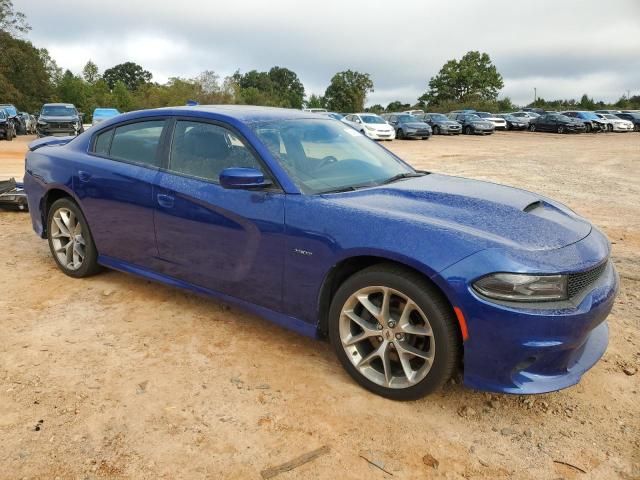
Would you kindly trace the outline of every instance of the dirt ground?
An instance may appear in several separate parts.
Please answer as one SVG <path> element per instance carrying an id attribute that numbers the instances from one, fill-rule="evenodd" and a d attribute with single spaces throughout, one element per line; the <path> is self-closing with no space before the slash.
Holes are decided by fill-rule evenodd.
<path id="1" fill-rule="evenodd" d="M 384 144 L 419 168 L 499 182 L 536 191 L 564 202 L 602 228 L 613 242 L 613 256 L 623 284 L 610 319 L 610 345 L 604 357 L 577 386 L 555 393 L 529 397 L 485 394 L 451 382 L 442 391 L 420 401 L 399 403 L 380 398 L 358 387 L 342 369 L 326 343 L 302 337 L 217 302 L 110 270 L 87 280 L 74 280 L 57 271 L 45 242 L 34 236 L 27 213 L 0 212 L 0 431 L 0 478 L 82 479 L 105 478 L 167 479 L 186 478 L 260 479 L 261 471 L 326 445 L 330 451 L 276 479 L 412 479 L 435 478 L 466 479 L 639 479 L 640 471 L 640 133 L 567 136 L 524 132 L 498 133 L 490 137 L 435 137 L 428 141 L 396 141 Z M 0 144 L 0 178 L 22 174 L 26 137 Z"/>

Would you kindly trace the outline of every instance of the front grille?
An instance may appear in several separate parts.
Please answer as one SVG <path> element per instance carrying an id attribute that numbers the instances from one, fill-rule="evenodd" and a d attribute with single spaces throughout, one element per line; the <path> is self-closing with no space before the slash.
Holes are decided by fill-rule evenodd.
<path id="1" fill-rule="evenodd" d="M 567 284 L 569 298 L 573 297 L 587 288 L 598 280 L 605 270 L 609 262 L 605 262 L 600 265 L 590 270 L 583 272 L 571 274 L 568 275 Z"/>
<path id="2" fill-rule="evenodd" d="M 429 131 L 425 129 L 420 129 L 415 132 L 418 134 L 425 135 L 429 134 Z"/>

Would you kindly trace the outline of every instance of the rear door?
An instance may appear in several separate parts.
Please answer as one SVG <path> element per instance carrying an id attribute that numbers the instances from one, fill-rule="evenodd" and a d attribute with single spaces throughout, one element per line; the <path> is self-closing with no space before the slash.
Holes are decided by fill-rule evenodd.
<path id="1" fill-rule="evenodd" d="M 284 242 L 284 195 L 280 188 L 261 190 L 224 189 L 219 183 L 219 175 L 224 168 L 235 167 L 262 169 L 266 179 L 272 176 L 240 134 L 223 124 L 177 119 L 170 135 L 170 148 L 166 168 L 159 174 L 154 191 L 156 236 L 162 273 L 184 281 L 276 310 L 281 307 Z"/>
<path id="2" fill-rule="evenodd" d="M 161 162 L 161 144 L 167 123 L 164 118 L 153 118 L 119 125 L 99 133 L 93 138 L 89 154 L 83 157 L 83 161 L 77 165 L 74 180 L 74 190 L 82 202 L 83 211 L 90 226 L 99 254 L 140 266 L 152 268 L 157 254 L 153 221 L 154 204 L 153 187 Z"/>

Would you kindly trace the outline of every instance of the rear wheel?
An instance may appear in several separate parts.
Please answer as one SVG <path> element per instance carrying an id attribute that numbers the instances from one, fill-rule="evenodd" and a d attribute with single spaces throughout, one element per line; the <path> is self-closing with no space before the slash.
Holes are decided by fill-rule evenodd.
<path id="1" fill-rule="evenodd" d="M 460 341 L 453 313 L 450 306 L 439 291 L 418 274 L 393 265 L 373 266 L 355 274 L 344 282 L 335 295 L 331 305 L 329 321 L 329 334 L 331 342 L 341 363 L 350 375 L 362 386 L 377 394 L 396 400 L 413 400 L 432 392 L 441 386 L 454 372 L 459 357 Z"/>
<path id="2" fill-rule="evenodd" d="M 401 128 L 397 130 L 396 138 L 397 137 L 399 139 L 405 139 L 405 135 L 403 130 Z"/>
<path id="3" fill-rule="evenodd" d="M 100 268 L 97 262 L 97 251 L 85 218 L 78 206 L 70 198 L 63 198 L 54 202 L 49 211 L 47 225 L 47 234 L 50 250 L 58 266 L 65 274 L 75 278 L 80 278 L 90 276 L 98 272 Z"/>
<path id="4" fill-rule="evenodd" d="M 613 126 L 612 124 L 608 124 L 607 127 L 607 131 L 609 132 L 613 132 Z"/>
<path id="5" fill-rule="evenodd" d="M 467 135 L 471 135 L 472 134 L 472 130 L 471 126 L 466 126 L 464 129 L 464 133 Z"/>
<path id="6" fill-rule="evenodd" d="M 534 132 L 536 131 L 536 127 L 535 124 L 530 124 L 529 127 L 529 131 Z"/>
<path id="7" fill-rule="evenodd" d="M 436 126 L 433 127 L 433 133 L 434 135 L 438 135 L 442 132 L 440 132 L 440 127 L 436 125 Z"/>
<path id="8" fill-rule="evenodd" d="M 592 128 L 591 124 L 587 123 L 585 125 L 585 129 L 586 133 L 590 133 L 591 132 L 593 128 Z"/>
<path id="9" fill-rule="evenodd" d="M 557 133 L 559 134 L 563 134 L 565 130 L 564 127 L 565 126 L 559 125 L 557 128 Z"/>

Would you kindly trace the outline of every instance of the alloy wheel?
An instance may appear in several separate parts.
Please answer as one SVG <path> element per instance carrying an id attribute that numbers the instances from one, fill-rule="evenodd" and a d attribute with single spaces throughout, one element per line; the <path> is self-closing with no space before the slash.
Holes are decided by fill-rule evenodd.
<path id="1" fill-rule="evenodd" d="M 59 208 L 53 215 L 50 227 L 51 231 L 51 240 L 54 252 L 60 264 L 69 270 L 78 270 L 82 265 L 86 255 L 85 251 L 86 245 L 86 241 L 83 235 L 82 225 L 76 215 L 70 210 L 66 208 Z"/>
<path id="2" fill-rule="evenodd" d="M 413 386 L 425 378 L 433 365 L 435 354 L 435 345 L 433 331 L 425 314 L 413 300 L 398 290 L 383 286 L 370 286 L 358 290 L 349 297 L 342 308 L 339 321 L 339 335 L 342 346 L 347 356 L 361 375 L 378 385 L 388 388 L 400 389 Z"/>

